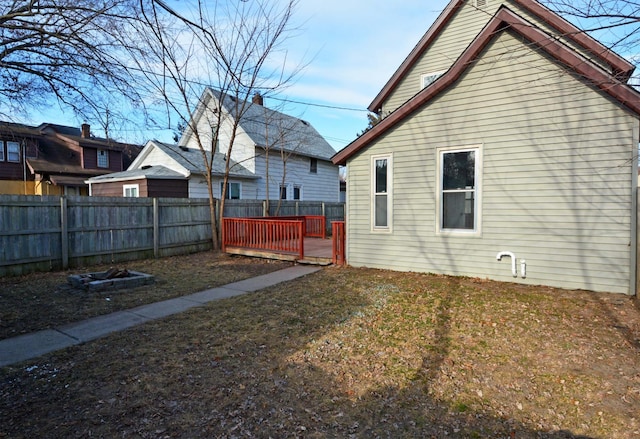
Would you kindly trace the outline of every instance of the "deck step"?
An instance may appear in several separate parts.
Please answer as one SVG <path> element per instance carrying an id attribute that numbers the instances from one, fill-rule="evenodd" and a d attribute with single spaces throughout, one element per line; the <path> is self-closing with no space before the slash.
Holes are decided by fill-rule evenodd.
<path id="1" fill-rule="evenodd" d="M 327 266 L 332 264 L 332 259 L 328 258 L 310 257 L 306 257 L 308 258 L 297 260 L 296 262 L 300 264 L 311 265 Z"/>

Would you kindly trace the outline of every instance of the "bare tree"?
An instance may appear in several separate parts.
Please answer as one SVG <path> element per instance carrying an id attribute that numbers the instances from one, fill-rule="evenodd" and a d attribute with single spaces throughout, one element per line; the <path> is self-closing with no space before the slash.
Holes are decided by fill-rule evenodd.
<path id="1" fill-rule="evenodd" d="M 291 81 L 297 70 L 285 72 L 285 57 L 277 58 L 281 46 L 291 30 L 288 26 L 297 0 L 272 1 L 256 0 L 249 2 L 210 2 L 198 1 L 191 10 L 174 10 L 162 0 L 154 0 L 150 7 L 142 7 L 142 19 L 147 30 L 148 55 L 138 60 L 138 69 L 145 73 L 171 117 L 186 125 L 185 133 L 200 152 L 207 184 L 214 248 L 219 248 L 221 240 L 221 225 L 230 171 L 233 165 L 231 158 L 241 122 L 251 103 L 251 96 L 257 92 L 267 92 L 279 89 Z M 214 195 L 214 169 L 221 164 L 224 170 L 219 212 L 215 213 L 216 199 Z M 211 93 L 201 93 L 205 87 L 210 87 Z"/>
<path id="2" fill-rule="evenodd" d="M 603 43 L 609 48 L 622 55 L 627 57 L 632 63 L 637 65 L 640 55 L 638 51 L 640 40 L 640 2 L 633 0 L 546 0 L 542 2 L 548 7 L 574 23 L 585 32 L 590 34 Z"/>
<path id="3" fill-rule="evenodd" d="M 105 123 L 119 116 L 113 109 L 107 117 L 105 110 L 113 99 L 125 97 L 137 106 L 141 101 L 130 70 L 127 65 L 126 53 L 139 53 L 145 49 L 137 43 L 136 35 L 131 33 L 131 23 L 137 20 L 138 1 L 133 0 L 9 0 L 0 3 L 0 97 L 3 102 L 0 112 L 5 117 L 14 114 L 27 114 L 37 108 L 46 108 L 57 100 L 63 107 L 70 108 L 80 116 L 91 118 L 100 115 Z M 122 51 L 125 45 L 128 51 Z"/>

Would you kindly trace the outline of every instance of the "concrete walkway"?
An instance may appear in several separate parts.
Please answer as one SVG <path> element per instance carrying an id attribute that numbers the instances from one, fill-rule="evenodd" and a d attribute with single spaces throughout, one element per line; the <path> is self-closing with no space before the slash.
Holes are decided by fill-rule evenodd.
<path id="1" fill-rule="evenodd" d="M 292 280 L 320 270 L 318 266 L 297 265 L 282 270 L 181 297 L 154 303 L 97 317 L 51 329 L 23 335 L 8 339 L 0 340 L 0 367 L 17 363 L 30 359 L 61 349 L 91 341 L 109 334 L 184 311 L 207 303 L 215 300 L 237 296 L 257 291 L 283 282 Z"/>

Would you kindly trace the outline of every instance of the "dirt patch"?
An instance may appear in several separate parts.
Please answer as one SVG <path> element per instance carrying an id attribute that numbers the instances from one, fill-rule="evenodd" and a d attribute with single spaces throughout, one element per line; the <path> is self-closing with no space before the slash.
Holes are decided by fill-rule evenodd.
<path id="1" fill-rule="evenodd" d="M 287 262 L 227 255 L 215 252 L 203 252 L 190 255 L 128 262 L 117 267 L 152 274 L 156 283 L 139 287 L 102 292 L 71 287 L 66 278 L 71 274 L 106 271 L 110 269 L 109 265 L 89 267 L 62 272 L 38 273 L 17 277 L 0 278 L 0 339 L 38 330 L 52 328 L 68 323 L 137 306 L 181 296 L 267 273 L 290 266 Z"/>
<path id="2" fill-rule="evenodd" d="M 220 301 L 20 365 L 0 369 L 0 437 L 208 437 L 231 438 L 250 437 L 475 438 L 640 438 L 640 312 L 636 301 L 628 297 L 531 287 L 473 279 L 347 268 L 332 268 L 252 294 Z"/>

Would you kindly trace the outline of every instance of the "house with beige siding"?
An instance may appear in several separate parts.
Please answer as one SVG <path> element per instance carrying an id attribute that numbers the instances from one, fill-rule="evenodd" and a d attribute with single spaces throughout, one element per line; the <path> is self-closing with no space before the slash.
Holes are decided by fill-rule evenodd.
<path id="1" fill-rule="evenodd" d="M 640 139 L 640 94 L 627 84 L 634 66 L 534 0 L 452 0 L 376 97 L 368 109 L 383 115 L 382 121 L 334 156 L 333 163 L 347 166 L 347 261 L 350 265 L 478 277 L 520 283 L 636 295 L 638 143 Z"/>

